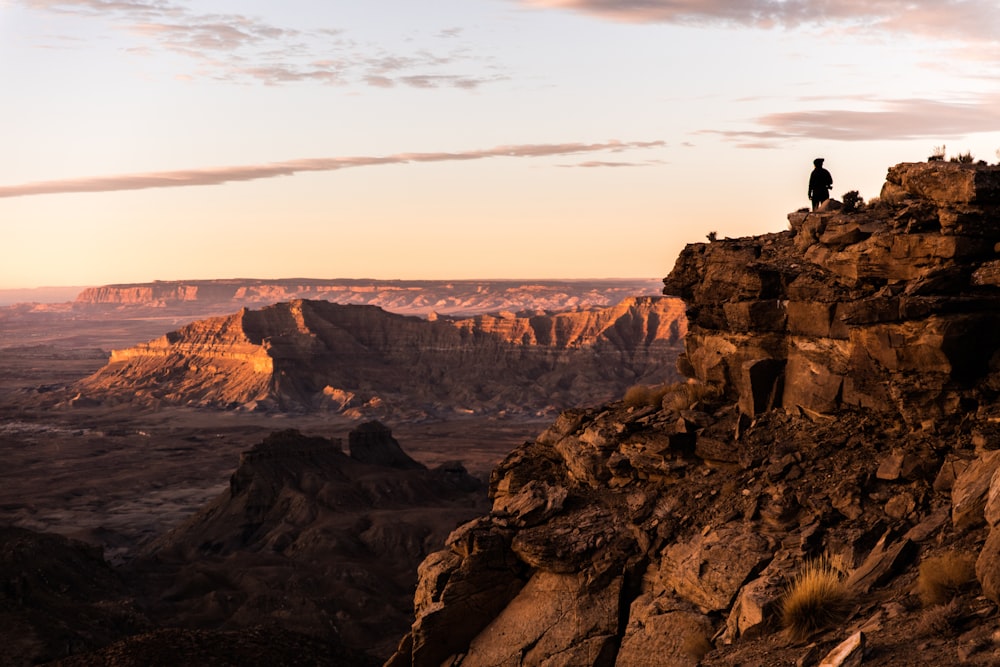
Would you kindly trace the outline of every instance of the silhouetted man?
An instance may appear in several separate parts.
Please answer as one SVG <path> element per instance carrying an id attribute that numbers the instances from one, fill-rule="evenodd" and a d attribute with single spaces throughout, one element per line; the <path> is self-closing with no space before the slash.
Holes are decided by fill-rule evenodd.
<path id="1" fill-rule="evenodd" d="M 830 172 L 823 167 L 824 158 L 818 158 L 813 161 L 815 167 L 810 176 L 809 183 L 809 190 L 808 195 L 812 203 L 812 210 L 815 211 L 821 203 L 829 199 L 829 191 L 832 187 L 833 182 Z"/>

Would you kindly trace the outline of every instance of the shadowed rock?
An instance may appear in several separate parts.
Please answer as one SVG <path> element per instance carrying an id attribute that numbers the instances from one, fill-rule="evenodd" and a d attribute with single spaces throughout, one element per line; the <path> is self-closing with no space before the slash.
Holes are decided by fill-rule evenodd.
<path id="1" fill-rule="evenodd" d="M 359 425 L 349 433 L 349 449 L 351 458 L 364 463 L 401 469 L 425 469 L 423 465 L 415 461 L 406 454 L 392 435 L 391 430 L 376 420 Z"/>

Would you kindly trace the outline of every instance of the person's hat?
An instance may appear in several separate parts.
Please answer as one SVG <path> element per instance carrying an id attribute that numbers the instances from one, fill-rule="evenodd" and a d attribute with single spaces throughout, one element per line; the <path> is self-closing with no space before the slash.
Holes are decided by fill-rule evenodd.
<path id="1" fill-rule="evenodd" d="M 817 167 L 822 165 L 824 161 L 824 158 L 815 158 L 813 162 L 816 167 L 817 165 Z"/>

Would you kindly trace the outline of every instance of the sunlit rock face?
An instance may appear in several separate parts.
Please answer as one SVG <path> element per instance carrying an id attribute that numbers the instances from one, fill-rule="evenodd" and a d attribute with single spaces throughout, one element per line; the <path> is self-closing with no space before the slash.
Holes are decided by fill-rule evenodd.
<path id="1" fill-rule="evenodd" d="M 613 398 L 633 384 L 671 379 L 686 328 L 681 301 L 662 297 L 633 297 L 607 308 L 556 313 L 482 315 L 466 319 L 439 317 L 431 320 L 388 313 L 376 307 L 301 300 L 196 322 L 151 342 L 113 352 L 108 366 L 79 384 L 79 399 L 144 405 L 173 404 L 257 410 L 309 411 L 324 410 L 360 417 L 413 417 L 455 414 L 537 414 Z"/>
<path id="2" fill-rule="evenodd" d="M 789 214 L 790 231 L 758 237 L 688 245 L 665 281 L 665 292 L 683 297 L 688 302 L 689 331 L 682 368 L 696 379 L 723 386 L 748 416 L 777 405 L 828 414 L 842 405 L 861 406 L 921 420 L 958 410 L 964 400 L 975 399 L 976 388 L 1000 386 L 996 353 L 999 347 L 1000 299 L 996 245 L 1000 238 L 1000 168 L 942 162 L 892 166 L 879 201 L 859 212 L 816 213 L 803 211 Z"/>

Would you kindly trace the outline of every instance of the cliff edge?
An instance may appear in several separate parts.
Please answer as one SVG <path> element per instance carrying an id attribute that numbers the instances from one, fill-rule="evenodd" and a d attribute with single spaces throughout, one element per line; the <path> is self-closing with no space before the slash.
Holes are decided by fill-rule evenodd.
<path id="1" fill-rule="evenodd" d="M 679 368 L 691 380 L 643 397 L 564 413 L 538 438 L 514 450 L 494 472 L 490 483 L 491 512 L 453 531 L 444 550 L 429 555 L 420 566 L 413 625 L 388 665 L 596 665 L 851 665 L 996 664 L 1000 563 L 1000 450 L 1000 335 L 999 316 L 1000 167 L 936 162 L 891 167 L 879 201 L 856 212 L 793 212 L 787 232 L 689 245 L 665 281 L 665 291 L 686 301 L 689 330 Z M 824 572 L 829 588 L 802 584 L 809 572 Z"/>

